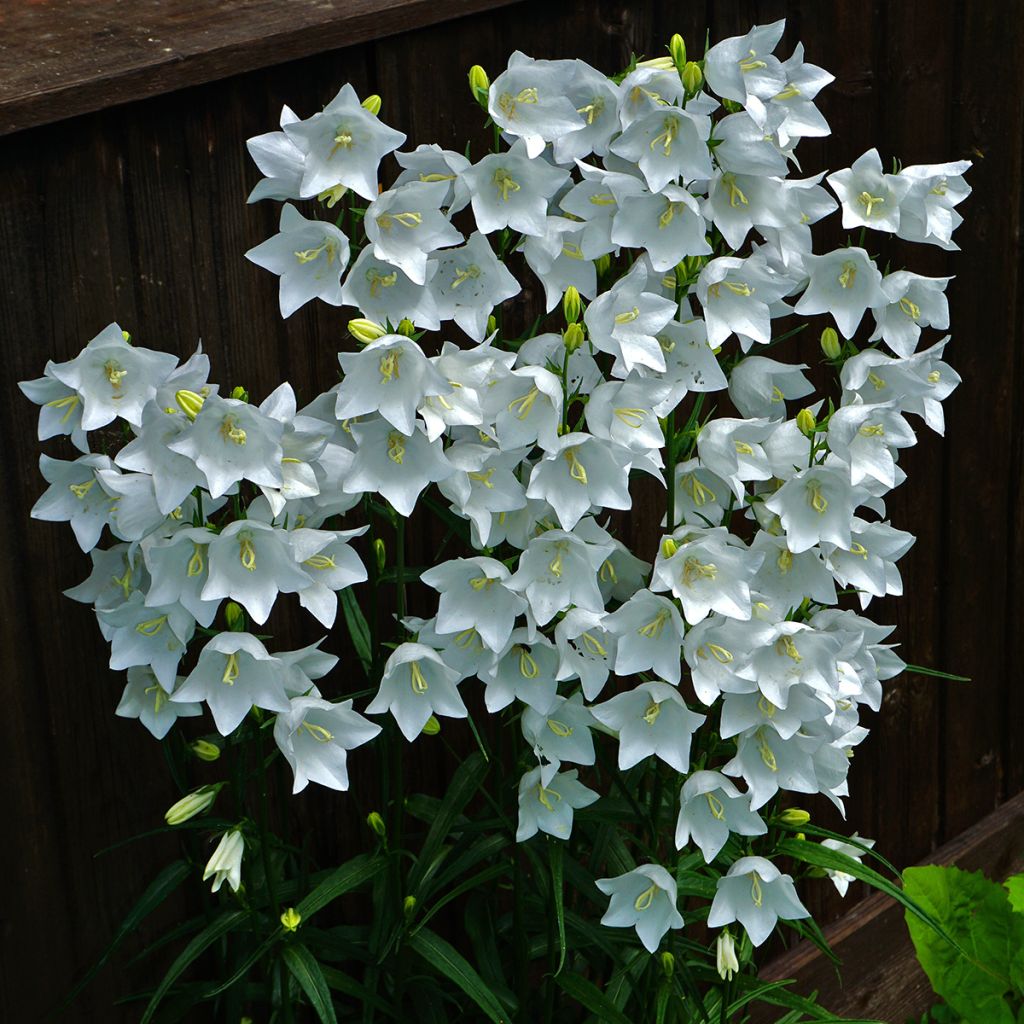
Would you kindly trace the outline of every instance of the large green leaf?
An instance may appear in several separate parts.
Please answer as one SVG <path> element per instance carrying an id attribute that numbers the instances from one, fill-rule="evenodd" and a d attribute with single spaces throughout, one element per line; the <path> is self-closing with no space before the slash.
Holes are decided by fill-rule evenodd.
<path id="1" fill-rule="evenodd" d="M 1024 874 L 1018 874 L 1007 879 L 1004 886 L 1007 891 L 1008 896 L 1011 907 L 1015 912 L 1024 914 Z"/>
<path id="2" fill-rule="evenodd" d="M 335 899 L 373 878 L 382 871 L 389 861 L 385 856 L 372 857 L 365 855 L 359 855 L 331 872 L 316 888 L 300 901 L 296 908 L 304 921 Z"/>
<path id="3" fill-rule="evenodd" d="M 311 952 L 302 943 L 289 943 L 282 947 L 281 956 L 290 973 L 297 981 L 304 992 L 322 1024 L 338 1024 L 329 987 L 318 962 Z"/>
<path id="4" fill-rule="evenodd" d="M 409 947 L 436 970 L 458 986 L 486 1015 L 493 1024 L 511 1024 L 512 1017 L 494 994 L 486 985 L 472 966 L 453 946 L 429 929 L 422 929 L 408 940 Z"/>
<path id="5" fill-rule="evenodd" d="M 371 636 L 369 627 L 365 617 L 351 589 L 345 588 L 339 592 L 344 617 L 356 652 L 364 671 L 368 678 L 371 674 L 372 661 Z"/>
<path id="6" fill-rule="evenodd" d="M 1024 917 L 1014 913 L 1004 888 L 981 875 L 950 867 L 926 866 L 908 869 L 904 876 L 905 891 L 952 935 L 958 948 L 940 941 L 916 919 L 908 915 L 907 922 L 920 962 L 937 993 L 970 1024 L 1014 1024 L 1016 1018 L 1004 996 L 1014 988 L 1013 978 L 1020 975 L 1021 960 L 1024 955 Z"/>

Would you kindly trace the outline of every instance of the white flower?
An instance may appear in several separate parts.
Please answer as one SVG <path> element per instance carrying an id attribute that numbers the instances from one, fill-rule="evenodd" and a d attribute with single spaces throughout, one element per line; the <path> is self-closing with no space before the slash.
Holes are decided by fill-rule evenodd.
<path id="1" fill-rule="evenodd" d="M 809 913 L 799 900 L 791 877 L 783 874 L 769 861 L 759 857 L 744 857 L 734 863 L 726 875 L 718 880 L 716 893 L 708 918 L 708 926 L 716 929 L 737 920 L 744 928 L 754 946 L 760 946 L 770 935 L 778 920 L 795 920 L 810 917 Z"/>
<path id="2" fill-rule="evenodd" d="M 709 86 L 718 96 L 745 104 L 749 95 L 766 99 L 783 91 L 786 80 L 782 64 L 771 54 L 781 39 L 785 26 L 785 19 L 765 25 L 756 26 L 744 35 L 724 39 L 707 50 L 704 59 L 704 73 Z"/>
<path id="3" fill-rule="evenodd" d="M 971 166 L 971 161 L 959 161 L 940 165 L 917 165 L 903 168 L 898 176 L 910 179 L 911 187 L 902 202 L 898 237 L 911 241 L 933 244 L 948 250 L 959 250 L 958 246 L 952 241 L 952 233 L 963 219 L 954 208 L 972 193 L 963 176 Z"/>
<path id="4" fill-rule="evenodd" d="M 702 466 L 699 459 L 695 458 L 677 464 L 675 468 L 675 491 L 674 512 L 676 521 L 697 525 L 719 526 L 722 522 L 729 485 L 717 475 Z M 661 526 L 670 526 L 665 519 Z"/>
<path id="5" fill-rule="evenodd" d="M 836 635 L 814 629 L 805 623 L 784 621 L 774 626 L 760 647 L 752 651 L 747 665 L 738 670 L 738 675 L 751 681 L 776 708 L 787 708 L 789 690 L 795 685 L 803 684 L 827 694 L 833 693 L 837 685 L 837 660 L 840 648 L 840 640 Z"/>
<path id="6" fill-rule="evenodd" d="M 246 632 L 226 632 L 214 636 L 201 651 L 196 666 L 185 680 L 171 695 L 171 701 L 178 702 L 206 701 L 220 735 L 226 736 L 233 732 L 254 706 L 275 712 L 287 712 L 291 706 L 286 692 L 284 665 L 279 659 L 269 654 L 260 640 Z"/>
<path id="7" fill-rule="evenodd" d="M 246 252 L 246 259 L 280 277 L 279 300 L 281 314 L 285 319 L 314 297 L 331 305 L 339 307 L 342 303 L 341 277 L 349 263 L 350 249 L 348 238 L 331 222 L 307 219 L 287 202 L 282 209 L 278 234 Z"/>
<path id="8" fill-rule="evenodd" d="M 306 154 L 300 192 L 305 196 L 314 195 L 340 184 L 350 188 L 365 199 L 372 200 L 378 194 L 377 175 L 380 160 L 405 142 L 405 135 L 386 126 L 362 106 L 352 86 L 347 83 L 332 101 L 320 112 L 305 120 L 283 125 L 286 135 Z"/>
<path id="9" fill-rule="evenodd" d="M 52 375 L 53 362 L 48 360 L 43 377 L 28 381 L 19 382 L 18 387 L 29 400 L 40 406 L 37 435 L 39 440 L 46 440 L 54 436 L 69 435 L 74 446 L 83 453 L 89 453 L 88 439 L 82 427 L 82 402 L 77 390 L 63 383 Z"/>
<path id="10" fill-rule="evenodd" d="M 554 373 L 540 366 L 530 366 L 510 371 L 489 388 L 485 399 L 488 419 L 493 421 L 498 441 L 503 449 L 510 450 L 531 446 L 536 442 L 546 451 L 556 450 L 558 443 L 558 435 L 563 413 L 563 398 L 562 383 Z"/>
<path id="11" fill-rule="evenodd" d="M 610 146 L 611 152 L 637 164 L 652 192 L 660 192 L 670 183 L 681 179 L 686 182 L 711 178 L 712 166 L 707 142 L 710 136 L 711 122 L 707 116 L 671 106 L 664 106 L 634 120 Z"/>
<path id="12" fill-rule="evenodd" d="M 660 469 L 661 460 L 657 450 L 665 445 L 665 438 L 654 407 L 667 389 L 663 384 L 631 374 L 624 382 L 610 381 L 599 385 L 591 394 L 586 407 L 586 423 L 592 434 L 641 454 L 656 456 Z"/>
<path id="13" fill-rule="evenodd" d="M 98 482 L 97 471 L 113 468 L 109 458 L 103 455 L 84 455 L 71 462 L 61 461 L 41 454 L 39 464 L 41 474 L 50 486 L 32 507 L 31 518 L 53 522 L 68 522 L 81 549 L 87 553 L 96 546 L 104 528 L 110 521 L 113 506 L 116 502 Z"/>
<path id="14" fill-rule="evenodd" d="M 128 600 L 135 590 L 146 592 L 148 576 L 137 544 L 118 544 L 106 549 L 94 548 L 88 552 L 93 567 L 88 578 L 81 583 L 64 591 L 65 596 L 77 601 L 94 605 L 97 611 L 114 609 Z"/>
<path id="15" fill-rule="evenodd" d="M 548 711 L 541 713 L 529 706 L 523 709 L 522 722 L 523 735 L 532 746 L 536 755 L 552 762 L 568 762 L 583 765 L 592 765 L 595 761 L 594 744 L 590 729 L 594 722 L 594 717 L 589 709 L 583 706 L 581 693 L 569 698 L 558 697 Z"/>
<path id="16" fill-rule="evenodd" d="M 902 577 L 895 563 L 913 545 L 915 538 L 909 533 L 893 528 L 889 523 L 879 522 L 870 523 L 855 517 L 851 524 L 851 545 L 849 549 L 830 546 L 827 550 L 827 564 L 842 587 L 856 588 L 862 609 L 866 608 L 872 596 L 899 595 L 903 593 Z"/>
<path id="17" fill-rule="evenodd" d="M 717 772 L 702 770 L 693 773 L 687 778 L 680 791 L 680 805 L 675 834 L 676 849 L 684 849 L 691 840 L 700 848 L 705 861 L 710 865 L 724 847 L 731 833 L 744 836 L 766 835 L 767 827 L 759 816 L 750 807 L 750 796 L 740 792 L 731 781 Z"/>
<path id="18" fill-rule="evenodd" d="M 97 612 L 111 646 L 110 667 L 115 670 L 141 666 L 149 666 L 164 689 L 169 692 L 174 689 L 177 667 L 195 630 L 195 620 L 184 608 L 176 604 L 152 607 L 145 604 L 142 593 L 135 591 L 127 601 L 113 609 Z"/>
<path id="19" fill-rule="evenodd" d="M 247 139 L 246 146 L 249 154 L 265 177 L 260 180 L 249 195 L 247 202 L 253 203 L 266 198 L 277 200 L 298 199 L 303 196 L 301 187 L 305 155 L 302 149 L 294 143 L 284 131 L 274 131 Z M 286 104 L 282 109 L 280 120 L 281 127 L 299 121 L 298 117 Z"/>
<path id="20" fill-rule="evenodd" d="M 519 817 L 516 842 L 524 842 L 540 831 L 559 839 L 568 839 L 572 830 L 574 810 L 589 806 L 598 799 L 598 794 L 577 781 L 578 772 L 574 769 L 567 772 L 558 772 L 558 764 L 548 764 L 526 773 L 521 778 L 518 791 Z"/>
<path id="21" fill-rule="evenodd" d="M 712 615 L 689 630 L 686 635 L 683 654 L 690 671 L 694 689 L 699 699 L 707 706 L 711 706 L 722 692 L 750 692 L 755 686 L 739 673 L 749 665 L 750 652 L 773 636 L 773 625 L 753 619 L 744 621 Z"/>
<path id="22" fill-rule="evenodd" d="M 444 454 L 455 471 L 439 483 L 439 489 L 459 513 L 470 519 L 472 526 L 474 547 L 481 548 L 494 544 L 493 533 L 496 520 L 506 521 L 507 514 L 526 507 L 525 489 L 514 472 L 522 457 L 522 450 L 504 452 L 482 445 L 459 443 L 448 448 Z"/>
<path id="23" fill-rule="evenodd" d="M 828 124 L 812 102 L 823 87 L 834 81 L 834 76 L 821 68 L 804 62 L 804 48 L 802 43 L 797 43 L 791 57 L 780 65 L 785 77 L 785 87 L 770 97 L 770 105 L 784 109 L 785 117 L 775 130 L 780 144 L 785 148 L 791 141 L 807 137 L 820 137 L 829 135 Z M 748 111 L 755 111 L 755 105 L 748 96 Z"/>
<path id="24" fill-rule="evenodd" d="M 665 384 L 669 385 L 669 392 L 654 407 L 658 416 L 666 416 L 677 406 L 687 392 L 703 393 L 724 390 L 728 382 L 708 341 L 706 327 L 703 319 L 695 318 L 684 322 L 670 321 L 656 336 L 665 358 L 666 368 L 660 379 Z"/>
<path id="25" fill-rule="evenodd" d="M 765 417 L 773 419 L 786 418 L 786 401 L 802 398 L 813 393 L 814 387 L 801 371 L 808 369 L 807 364 L 789 364 L 758 356 L 747 356 L 733 368 L 729 380 L 729 395 L 735 406 L 744 417 L 753 418 Z"/>
<path id="26" fill-rule="evenodd" d="M 745 352 L 753 342 L 765 344 L 771 341 L 771 317 L 790 312 L 789 307 L 775 308 L 780 299 L 792 289 L 792 281 L 771 271 L 763 257 L 755 255 L 745 259 L 734 257 L 720 257 L 707 263 L 698 278 L 696 295 L 703 308 L 708 340 L 712 348 L 720 346 L 735 332 L 739 337 Z"/>
<path id="27" fill-rule="evenodd" d="M 617 638 L 617 644 L 614 670 L 617 675 L 627 676 L 650 669 L 658 676 L 674 685 L 678 684 L 680 677 L 680 653 L 685 629 L 681 615 L 671 600 L 643 589 L 638 591 L 623 605 L 605 618 L 604 625 L 608 632 Z"/>
<path id="28" fill-rule="evenodd" d="M 646 250 L 650 257 L 653 269 L 660 273 L 672 269 L 683 257 L 709 255 L 712 251 L 705 238 L 706 225 L 697 200 L 685 189 L 668 183 L 659 193 L 628 196 L 623 199 L 613 224 L 611 239 L 614 244 Z"/>
<path id="29" fill-rule="evenodd" d="M 610 142 L 619 129 L 617 108 L 620 89 L 608 77 L 581 60 L 572 61 L 572 73 L 564 93 L 584 123 L 581 129 L 558 133 L 553 140 L 554 162 L 565 165 L 592 154 L 605 156 Z"/>
<path id="30" fill-rule="evenodd" d="M 895 451 L 916 444 L 916 435 L 894 403 L 868 405 L 858 404 L 843 405 L 833 413 L 829 421 L 827 438 L 831 451 L 849 465 L 851 482 L 855 487 L 870 477 L 890 489 L 896 486 L 896 470 Z"/>
<path id="31" fill-rule="evenodd" d="M 149 666 L 132 666 L 127 673 L 127 683 L 115 712 L 120 718 L 138 718 L 154 737 L 159 740 L 164 738 L 179 717 L 195 717 L 203 714 L 199 703 L 172 703 L 169 699 L 170 694 L 159 681 Z"/>
<path id="32" fill-rule="evenodd" d="M 778 618 L 785 617 L 791 609 L 798 608 L 805 597 L 824 605 L 836 604 L 836 591 L 829 572 L 822 560 L 820 551 L 814 547 L 798 554 L 790 551 L 786 537 L 772 535 L 762 530 L 757 533 L 751 544 L 751 551 L 763 554 L 765 558 L 750 583 L 751 592 Z"/>
<path id="33" fill-rule="evenodd" d="M 777 428 L 769 419 L 743 419 L 720 417 L 706 423 L 697 437 L 697 448 L 701 464 L 729 484 L 738 498 L 742 499 L 745 492 L 744 484 L 750 481 L 769 480 L 774 474 L 762 444 Z"/>
<path id="34" fill-rule="evenodd" d="M 843 336 L 849 338 L 854 335 L 867 309 L 885 306 L 889 302 L 881 286 L 882 274 L 863 248 L 850 247 L 819 256 L 807 255 L 803 261 L 811 279 L 806 290 L 794 308 L 796 313 L 803 315 L 830 313 Z"/>
<path id="35" fill-rule="evenodd" d="M 642 682 L 630 691 L 620 693 L 603 703 L 590 709 L 596 719 L 617 733 L 619 742 L 618 761 L 619 769 L 626 770 L 653 754 L 682 774 L 688 773 L 690 766 L 690 749 L 692 736 L 705 721 L 706 717 L 690 711 L 676 688 L 660 681 Z"/>
<path id="36" fill-rule="evenodd" d="M 348 790 L 347 751 L 371 740 L 382 730 L 354 711 L 350 699 L 336 705 L 319 697 L 293 697 L 289 710 L 278 715 L 274 724 L 274 739 L 294 772 L 293 794 L 302 791 L 311 781 L 335 790 Z"/>
<path id="37" fill-rule="evenodd" d="M 824 541 L 846 549 L 850 546 L 850 523 L 855 507 L 859 503 L 858 494 L 851 485 L 849 469 L 841 461 L 830 464 L 816 465 L 795 474 L 774 494 L 764 501 L 764 507 L 779 516 L 787 536 L 789 548 L 796 555 Z"/>
<path id="38" fill-rule="evenodd" d="M 615 658 L 615 638 L 609 635 L 603 627 L 603 613 L 590 612 L 580 608 L 571 608 L 555 627 L 555 640 L 560 656 L 556 679 L 563 680 L 579 677 L 586 700 L 595 700 L 605 685 Z"/>
<path id="39" fill-rule="evenodd" d="M 576 287 L 583 297 L 592 298 L 596 292 L 597 276 L 595 264 L 585 258 L 580 244 L 585 229 L 573 220 L 561 217 L 547 216 L 545 232 L 542 236 L 527 236 L 519 247 L 524 254 L 527 264 L 544 286 L 547 312 L 553 310 L 570 286 Z"/>
<path id="40" fill-rule="evenodd" d="M 457 688 L 458 673 L 444 662 L 438 653 L 420 643 L 403 643 L 393 651 L 386 664 L 377 695 L 366 709 L 367 714 L 380 714 L 390 711 L 403 735 L 410 743 L 419 736 L 431 715 L 440 715 L 455 718 L 466 718 L 468 713 Z"/>
<path id="41" fill-rule="evenodd" d="M 301 606 L 310 611 L 326 629 L 334 625 L 337 609 L 337 592 L 367 579 L 367 572 L 359 557 L 349 544 L 349 540 L 366 532 L 368 526 L 342 531 L 301 528 L 291 531 L 289 538 L 293 555 L 311 582 L 298 591 Z"/>
<path id="42" fill-rule="evenodd" d="M 851 842 L 847 843 L 831 839 L 823 839 L 821 845 L 825 848 L 845 855 L 855 860 L 859 863 L 865 855 L 864 847 L 872 848 L 875 844 L 874 840 L 860 837 L 856 831 L 850 837 Z M 844 871 L 826 868 L 825 871 L 841 897 L 845 897 L 850 885 L 856 877 Z"/>
<path id="43" fill-rule="evenodd" d="M 422 144 L 410 152 L 395 152 L 395 158 L 403 170 L 395 180 L 394 188 L 412 182 L 445 182 L 447 190 L 440 204 L 451 215 L 465 208 L 469 203 L 468 191 L 458 175 L 470 166 L 470 161 L 463 155 L 450 150 L 445 150 L 436 144 Z"/>
<path id="44" fill-rule="evenodd" d="M 775 133 L 787 114 L 781 108 L 770 105 L 766 110 L 762 107 L 757 108 L 757 119 L 748 112 L 732 113 L 715 124 L 716 145 L 714 150 L 715 160 L 719 168 L 726 173 L 762 176 L 785 176 L 788 169 L 786 156 L 776 141 Z"/>
<path id="45" fill-rule="evenodd" d="M 877 326 L 868 341 L 883 339 L 890 348 L 900 356 L 910 356 L 915 351 L 923 327 L 929 326 L 945 331 L 949 326 L 949 312 L 945 289 L 951 278 L 929 278 L 906 271 L 898 271 L 884 276 L 881 286 L 890 304 L 872 310 Z"/>
<path id="46" fill-rule="evenodd" d="M 417 326 L 429 330 L 437 330 L 441 323 L 431 284 L 436 264 L 429 260 L 425 273 L 425 284 L 416 284 L 403 270 L 389 262 L 378 258 L 371 247 L 366 246 L 353 264 L 341 289 L 341 304 L 357 307 L 364 316 L 378 323 L 397 325 L 403 319 L 409 319 Z"/>
<path id="47" fill-rule="evenodd" d="M 221 599 L 202 599 L 202 592 L 209 578 L 209 544 L 216 536 L 205 528 L 185 528 L 176 531 L 168 537 L 147 537 L 141 545 L 141 552 L 152 579 L 145 598 L 147 605 L 155 606 L 179 603 L 204 627 L 209 627 L 213 621 Z"/>
<path id="48" fill-rule="evenodd" d="M 668 930 L 682 928 L 684 921 L 677 909 L 678 892 L 676 882 L 665 868 L 654 864 L 645 864 L 614 878 L 597 879 L 596 885 L 602 892 L 611 897 L 609 907 L 600 922 L 609 927 L 635 927 L 638 936 L 646 949 L 652 954 L 656 952 L 662 938 Z"/>
<path id="49" fill-rule="evenodd" d="M 492 662 L 479 673 L 479 677 L 485 684 L 485 705 L 492 714 L 506 707 L 517 699 L 541 714 L 545 714 L 557 703 L 557 685 L 556 676 L 559 660 L 556 648 L 543 634 L 535 634 L 523 628 L 517 628 L 512 633 L 508 644 Z"/>
<path id="50" fill-rule="evenodd" d="M 240 829 L 233 829 L 222 834 L 217 847 L 206 865 L 203 876 L 203 882 L 213 877 L 212 892 L 217 893 L 225 880 L 233 890 L 237 892 L 241 885 L 241 866 L 244 849 L 244 839 Z"/>
<path id="51" fill-rule="evenodd" d="M 883 173 L 881 160 L 877 149 L 871 149 L 858 158 L 849 168 L 828 174 L 826 180 L 841 201 L 843 214 L 842 221 L 845 230 L 862 226 L 893 233 L 898 231 L 900 223 L 900 204 L 910 189 L 911 181 L 904 176 Z"/>

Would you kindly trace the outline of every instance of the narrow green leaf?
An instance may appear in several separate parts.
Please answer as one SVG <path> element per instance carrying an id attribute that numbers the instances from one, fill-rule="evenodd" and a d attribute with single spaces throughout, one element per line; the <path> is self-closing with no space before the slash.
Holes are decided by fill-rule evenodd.
<path id="1" fill-rule="evenodd" d="M 304 921 L 337 898 L 373 878 L 382 871 L 388 862 L 388 857 L 359 855 L 333 871 L 311 892 L 299 902 L 296 908 Z"/>
<path id="2" fill-rule="evenodd" d="M 331 966 L 320 964 L 322 974 L 329 987 L 345 994 L 358 1001 L 361 1005 L 369 1006 L 390 1017 L 398 1019 L 398 1013 L 385 1001 L 349 975 Z"/>
<path id="3" fill-rule="evenodd" d="M 549 860 L 559 942 L 559 960 L 555 973 L 556 977 L 560 974 L 564 965 L 567 951 L 564 906 L 563 853 L 563 843 L 557 839 L 548 843 Z"/>
<path id="4" fill-rule="evenodd" d="M 614 1005 L 612 1001 L 591 982 L 579 975 L 571 973 L 563 973 L 554 978 L 558 985 L 572 998 L 596 1015 L 603 1024 L 633 1024 L 628 1017 Z"/>
<path id="5" fill-rule="evenodd" d="M 970 682 L 972 678 L 949 673 L 928 667 L 909 664 L 905 664 L 905 672 L 959 682 Z"/>
<path id="6" fill-rule="evenodd" d="M 329 987 L 318 962 L 311 952 L 302 943 L 289 943 L 283 946 L 281 953 L 283 961 L 304 992 L 322 1024 L 338 1024 Z"/>
<path id="7" fill-rule="evenodd" d="M 496 863 L 469 877 L 453 889 L 445 893 L 443 897 L 431 904 L 413 931 L 413 934 L 421 928 L 446 905 L 466 892 L 472 891 L 487 882 L 506 873 L 508 869 L 506 863 Z"/>
<path id="8" fill-rule="evenodd" d="M 408 946 L 439 972 L 460 988 L 486 1015 L 493 1024 L 511 1024 L 512 1017 L 486 985 L 475 970 L 457 950 L 435 933 L 427 929 L 423 929 L 409 939 Z"/>
<path id="9" fill-rule="evenodd" d="M 370 629 L 361 609 L 350 587 L 339 591 L 344 616 L 356 653 L 366 675 L 370 675 L 372 663 L 371 636 Z"/>
<path id="10" fill-rule="evenodd" d="M 180 976 L 210 945 L 242 923 L 248 916 L 247 911 L 233 911 L 220 916 L 198 935 L 193 938 L 168 969 L 150 1000 L 141 1019 L 140 1024 L 147 1024 L 172 985 Z"/>

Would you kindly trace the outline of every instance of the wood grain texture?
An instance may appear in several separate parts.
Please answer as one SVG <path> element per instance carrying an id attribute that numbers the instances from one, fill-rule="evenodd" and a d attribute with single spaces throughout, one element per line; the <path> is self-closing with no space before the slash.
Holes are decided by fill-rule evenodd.
<path id="1" fill-rule="evenodd" d="M 220 0 L 6 0 L 0 11 L 0 135 L 314 54 L 509 4 L 510 0 Z"/>
<path id="2" fill-rule="evenodd" d="M 151 72 L 166 94 L 13 134 L 0 141 L 0 372 L 3 376 L 0 526 L 8 540 L 0 566 L 0 635 L 6 670 L 0 680 L 0 762 L 7 842 L 0 843 L 0 1017 L 34 1021 L 93 957 L 176 845 L 157 837 L 94 859 L 97 850 L 156 825 L 174 795 L 157 745 L 134 723 L 112 716 L 124 680 L 105 668 L 105 648 L 89 610 L 60 596 L 88 571 L 65 526 L 27 519 L 41 486 L 33 409 L 15 390 L 15 381 L 38 376 L 46 359 L 67 359 L 115 317 L 143 344 L 187 355 L 201 338 L 220 382 L 246 385 L 258 400 L 284 377 L 309 397 L 334 378 L 345 315 L 319 304 L 280 321 L 274 281 L 242 255 L 276 230 L 277 207 L 243 202 L 256 177 L 243 140 L 274 127 L 283 102 L 305 117 L 328 101 L 344 81 L 384 96 L 384 117 L 418 141 L 482 145 L 483 122 L 465 87 L 465 69 L 478 61 L 494 73 L 517 47 L 543 57 L 578 55 L 609 71 L 624 65 L 633 51 L 654 55 L 677 29 L 698 51 L 709 28 L 715 37 L 784 15 L 790 20 L 781 52 L 802 38 L 809 58 L 837 74 L 820 103 L 836 135 L 800 146 L 805 172 L 845 166 L 872 145 L 909 163 L 978 157 L 956 256 L 915 249 L 910 266 L 927 274 L 951 274 L 952 360 L 965 382 L 947 404 L 948 438 L 920 431 L 921 444 L 901 460 L 911 477 L 889 502 L 892 521 L 921 538 L 901 563 L 908 599 L 871 605 L 872 618 L 895 623 L 905 659 L 974 676 L 969 686 L 909 675 L 888 686 L 885 706 L 853 765 L 846 822 L 826 803 L 809 804 L 820 824 L 876 837 L 886 855 L 901 865 L 919 860 L 1024 786 L 1019 603 L 1024 586 L 1019 478 L 1024 465 L 1024 402 L 1021 398 L 1020 234 L 1022 89 L 1021 27 L 952 0 L 899 4 L 768 0 L 684 5 L 653 0 L 526 0 L 438 25 L 425 22 L 471 11 L 473 3 L 325 5 L 344 12 L 391 11 L 350 35 L 303 29 L 306 1 L 252 0 L 225 6 L 263 13 L 246 27 L 262 57 L 226 49 L 210 75 L 189 78 L 171 61 Z M 362 749 L 352 756 L 353 790 L 345 797 L 307 791 L 275 808 L 299 827 L 319 857 L 360 841 L 373 757 Z M 149 975 L 117 968 L 103 974 L 66 1020 L 117 1022 L 138 1016 L 113 1006 L 115 996 L 152 984 Z M 128 53 L 121 85 L 89 100 L 89 88 L 60 90 L 60 65 L 49 65 L 35 110 L 62 116 L 134 97 Z M 21 67 L 11 46 L 45 56 L 47 21 L 12 36 L 26 1 L 0 6 L 0 107 Z M 408 758 L 408 771 L 427 792 L 441 792 L 451 762 L 433 748 Z M 639 501 L 624 523 L 631 539 L 653 551 L 660 515 L 656 501 Z M 291 601 L 271 619 L 283 646 L 317 638 Z M 807 904 L 830 920 L 849 908 L 824 883 L 806 891 Z M 325 645 L 344 657 L 329 685 L 342 692 L 352 674 L 337 631 Z M 438 538 L 411 536 L 410 565 L 425 561 Z M 806 337 L 794 349 L 820 375 L 817 339 Z M 215 33 L 213 4 L 189 31 Z M 313 50 L 324 51 L 277 67 L 241 71 Z M 821 248 L 844 243 L 837 217 Z M 103 38 L 86 37 L 83 48 L 105 53 Z M 427 611 L 425 595 L 413 592 L 412 610 Z M 280 42 L 294 29 L 306 50 Z M 94 11 L 118 6 L 104 0 L 79 6 Z M 59 6 L 37 5 L 53 19 Z"/>

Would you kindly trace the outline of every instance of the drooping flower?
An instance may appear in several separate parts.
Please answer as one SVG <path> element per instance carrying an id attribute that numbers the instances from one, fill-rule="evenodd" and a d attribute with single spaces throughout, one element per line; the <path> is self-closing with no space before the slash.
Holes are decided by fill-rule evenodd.
<path id="1" fill-rule="evenodd" d="M 760 857 L 745 857 L 736 861 L 725 875 L 718 880 L 716 893 L 708 918 L 708 926 L 717 928 L 738 921 L 744 928 L 754 946 L 760 946 L 770 935 L 778 920 L 798 920 L 811 916 L 797 896 L 792 878 L 783 874 L 769 861 Z"/>
<path id="2" fill-rule="evenodd" d="M 651 953 L 656 952 L 663 936 L 670 930 L 683 927 L 683 918 L 677 909 L 678 891 L 676 881 L 665 868 L 655 864 L 644 864 L 618 877 L 598 879 L 595 884 L 602 892 L 611 897 L 609 907 L 600 922 L 609 927 L 635 927 L 638 936 L 646 949 Z"/>
<path id="3" fill-rule="evenodd" d="M 578 771 L 560 772 L 557 762 L 535 768 L 524 774 L 519 783 L 518 796 L 519 814 L 516 842 L 524 842 L 540 831 L 559 839 L 568 839 L 572 830 L 574 811 L 588 806 L 598 799 L 599 795 L 578 781 Z"/>

